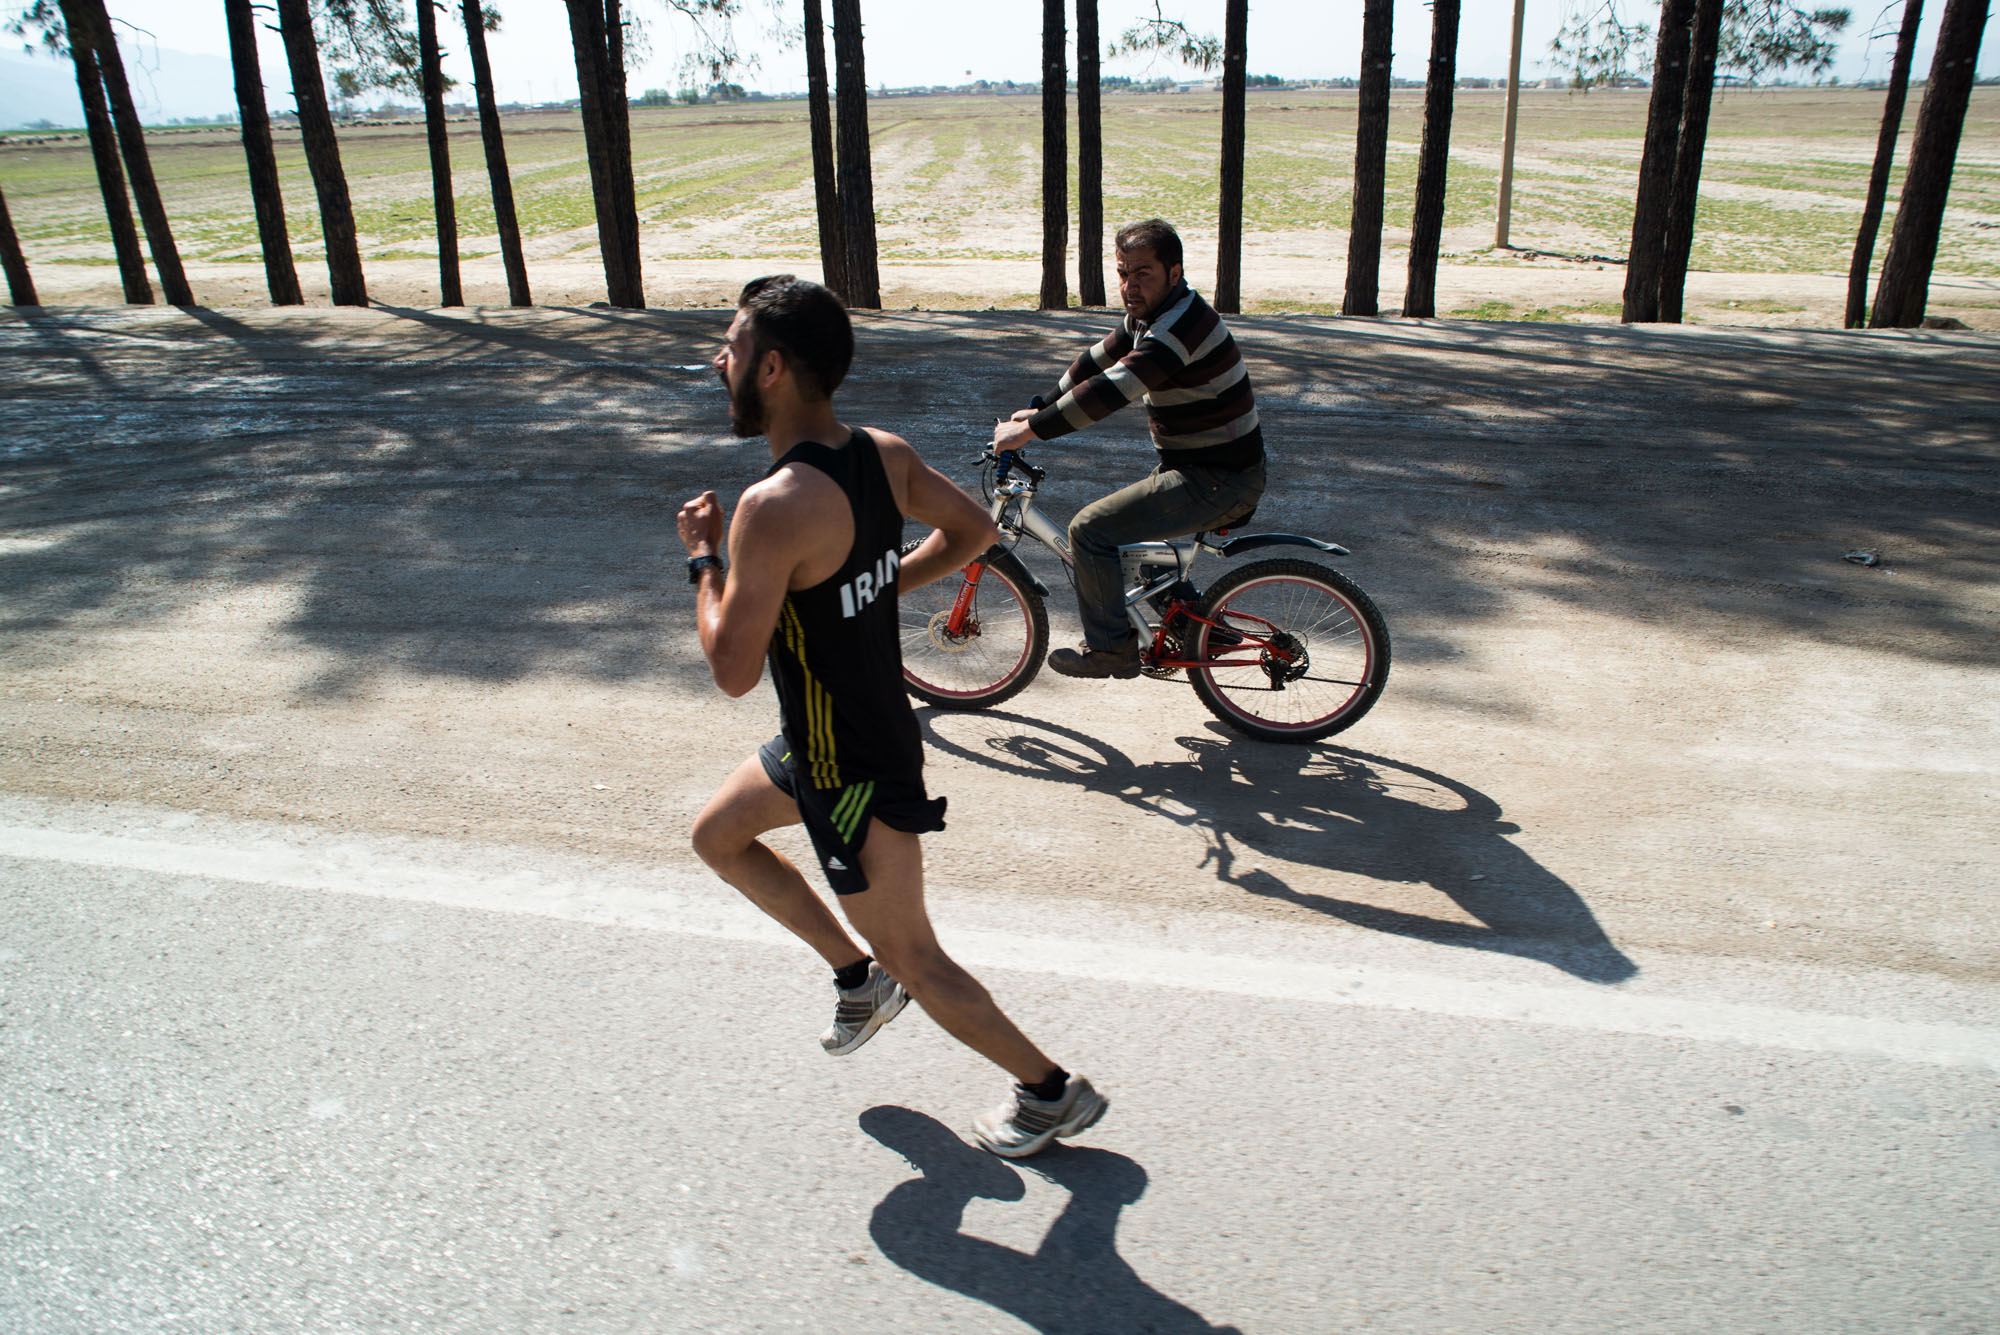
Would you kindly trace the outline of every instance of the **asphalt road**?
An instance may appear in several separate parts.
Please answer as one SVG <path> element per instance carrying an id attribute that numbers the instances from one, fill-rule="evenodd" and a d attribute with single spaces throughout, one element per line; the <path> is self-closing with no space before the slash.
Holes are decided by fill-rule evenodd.
<path id="1" fill-rule="evenodd" d="M 0 832 L 10 893 L 5 971 L 8 1272 L 0 1318 L 10 1330 L 896 1330 L 901 1331 L 1990 1330 L 2000 1314 L 1994 1279 L 2000 1136 L 1991 1114 L 2000 1027 L 1879 1018 L 1910 1003 L 1877 983 L 1870 1017 L 1774 1005 L 1769 980 L 1711 968 L 1701 985 L 1598 1000 L 1590 983 L 1530 981 L 1502 969 L 1412 973 L 1321 938 L 1195 920 L 1120 935 L 1102 916 L 1044 911 L 1024 923 L 1005 897 L 940 886 L 947 935 L 1032 1030 L 1050 1034 L 1114 1099 L 1101 1130 L 1033 1164 L 1009 1166 L 966 1146 L 956 1133 L 1001 1083 L 914 1010 L 851 1059 L 827 1060 L 812 1038 L 829 1001 L 793 949 L 698 878 L 594 862 L 185 819 L 148 822 L 11 806 Z"/>
<path id="2" fill-rule="evenodd" d="M 1342 540 L 1397 637 L 1384 701 L 1352 732 L 1303 750 L 1231 741 L 1181 684 L 1039 682 L 997 715 L 924 715 L 952 827 L 929 841 L 933 907 L 947 939 L 1034 1036 L 1112 1095 L 1100 1129 L 1032 1166 L 998 1164 L 956 1139 L 1001 1083 L 914 1010 L 850 1060 L 819 1053 L 826 984 L 803 952 L 707 876 L 686 851 L 687 819 L 723 773 L 772 729 L 769 697 L 722 701 L 694 651 L 670 515 L 705 485 L 732 496 L 763 470 L 758 448 L 726 441 L 707 361 L 718 313 L 321 311 L 0 313 L 0 1229 L 0 1330 L 107 1330 L 1584 1330 L 1986 1331 L 1995 1325 L 2000 1146 L 1995 948 L 2000 347 L 1989 335 L 1586 329 L 1308 319 L 1239 321 L 1280 465 L 1259 523 Z M 986 423 L 1041 387 L 1103 317 L 886 314 L 864 319 L 848 415 L 899 429 L 957 476 Z M 1129 423 L 1050 455 L 1059 515 L 1144 466 L 1142 435 Z"/>

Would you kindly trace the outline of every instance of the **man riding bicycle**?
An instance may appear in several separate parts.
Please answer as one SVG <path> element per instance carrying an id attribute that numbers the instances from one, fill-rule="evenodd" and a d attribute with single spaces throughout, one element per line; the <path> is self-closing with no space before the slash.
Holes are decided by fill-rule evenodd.
<path id="1" fill-rule="evenodd" d="M 1264 448 L 1248 372 L 1234 339 L 1213 308 L 1184 282 L 1182 242 L 1171 225 L 1157 218 L 1127 225 L 1115 235 L 1116 264 L 1125 322 L 1075 361 L 1058 383 L 1056 399 L 1045 408 L 1022 410 L 995 426 L 993 449 L 1014 450 L 1086 427 L 1143 398 L 1159 460 L 1151 475 L 1081 509 L 1068 526 L 1085 644 L 1052 652 L 1047 665 L 1064 676 L 1131 678 L 1140 672 L 1140 650 L 1125 611 L 1118 547 L 1125 544 L 1173 538 L 1240 522 L 1256 507 L 1265 485 Z"/>

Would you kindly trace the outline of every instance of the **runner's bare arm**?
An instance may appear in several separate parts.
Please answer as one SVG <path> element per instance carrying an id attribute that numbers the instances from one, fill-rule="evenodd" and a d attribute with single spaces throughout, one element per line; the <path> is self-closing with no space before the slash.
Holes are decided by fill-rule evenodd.
<path id="1" fill-rule="evenodd" d="M 697 633 L 716 685 L 732 698 L 745 695 L 761 680 L 765 655 L 794 572 L 810 558 L 818 534 L 808 515 L 810 507 L 795 487 L 783 485 L 784 473 L 744 492 L 728 532 L 729 567 L 726 575 L 704 574 L 697 588 Z M 692 557 L 714 552 L 722 539 L 725 518 L 713 492 L 706 492 L 683 506 L 677 527 Z"/>
<path id="2" fill-rule="evenodd" d="M 904 590 L 923 586 L 965 566 L 997 542 L 1000 536 L 987 512 L 957 485 L 924 462 L 907 442 L 891 434 L 871 429 L 901 511 L 908 517 L 935 529 L 901 564 L 899 579 Z"/>

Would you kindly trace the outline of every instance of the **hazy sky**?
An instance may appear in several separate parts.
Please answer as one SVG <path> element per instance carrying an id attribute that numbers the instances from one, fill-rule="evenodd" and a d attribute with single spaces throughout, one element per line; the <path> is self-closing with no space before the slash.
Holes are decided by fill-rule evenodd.
<path id="1" fill-rule="evenodd" d="M 1040 5 L 1036 0 L 987 0 L 968 6 L 948 0 L 862 0 L 868 82 L 891 87 L 962 83 L 973 79 L 1031 81 L 1038 80 Z M 1249 72 L 1295 78 L 1354 76 L 1358 71 L 1361 0 L 1254 0 L 1249 16 Z M 502 101 L 552 101 L 575 97 L 576 85 L 562 0 L 499 0 L 504 26 L 489 40 Z M 748 86 L 774 92 L 803 89 L 803 49 L 773 35 L 797 33 L 802 11 L 798 0 L 745 0 L 746 17 L 736 25 L 740 42 L 758 57 L 757 67 L 737 77 Z M 161 47 L 202 54 L 228 55 L 221 0 L 108 0 L 113 17 L 152 33 Z M 1859 0 L 1835 71 L 1843 80 L 1886 75 L 1901 1 Z M 678 59 L 693 46 L 691 28 L 659 0 L 628 0 L 628 8 L 649 26 L 653 54 L 630 73 L 632 91 L 679 86 Z M 1505 74 L 1512 5 L 1506 0 L 1468 0 L 1464 5 L 1458 70 L 1468 76 Z M 1396 4 L 1395 74 L 1421 80 L 1428 53 L 1431 10 L 1420 0 Z M 1573 0 L 1527 0 L 1523 76 L 1554 74 L 1546 47 Z M 1100 0 L 1100 31 L 1106 45 L 1140 15 L 1152 13 L 1151 0 Z M 1220 32 L 1223 0 L 1162 0 L 1166 11 L 1202 31 Z M 288 107 L 291 99 L 276 35 L 264 34 L 263 62 L 274 107 Z M 456 0 L 441 18 L 449 73 L 469 84 Z M 1106 64 L 1105 72 L 1140 77 L 1174 76 L 1182 71 L 1170 62 Z M 1943 4 L 1928 5 L 1917 69 L 1928 68 L 1931 39 Z M 1627 12 L 1657 12 L 1657 6 L 1636 0 Z"/>

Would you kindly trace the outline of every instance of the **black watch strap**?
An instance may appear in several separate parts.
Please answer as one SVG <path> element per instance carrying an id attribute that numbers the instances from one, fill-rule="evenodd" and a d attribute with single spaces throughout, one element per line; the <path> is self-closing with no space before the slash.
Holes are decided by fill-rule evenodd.
<path id="1" fill-rule="evenodd" d="M 687 563 L 690 583 L 698 583 L 703 569 L 713 568 L 719 571 L 726 571 L 725 563 L 720 556 L 712 554 L 689 558 Z"/>

